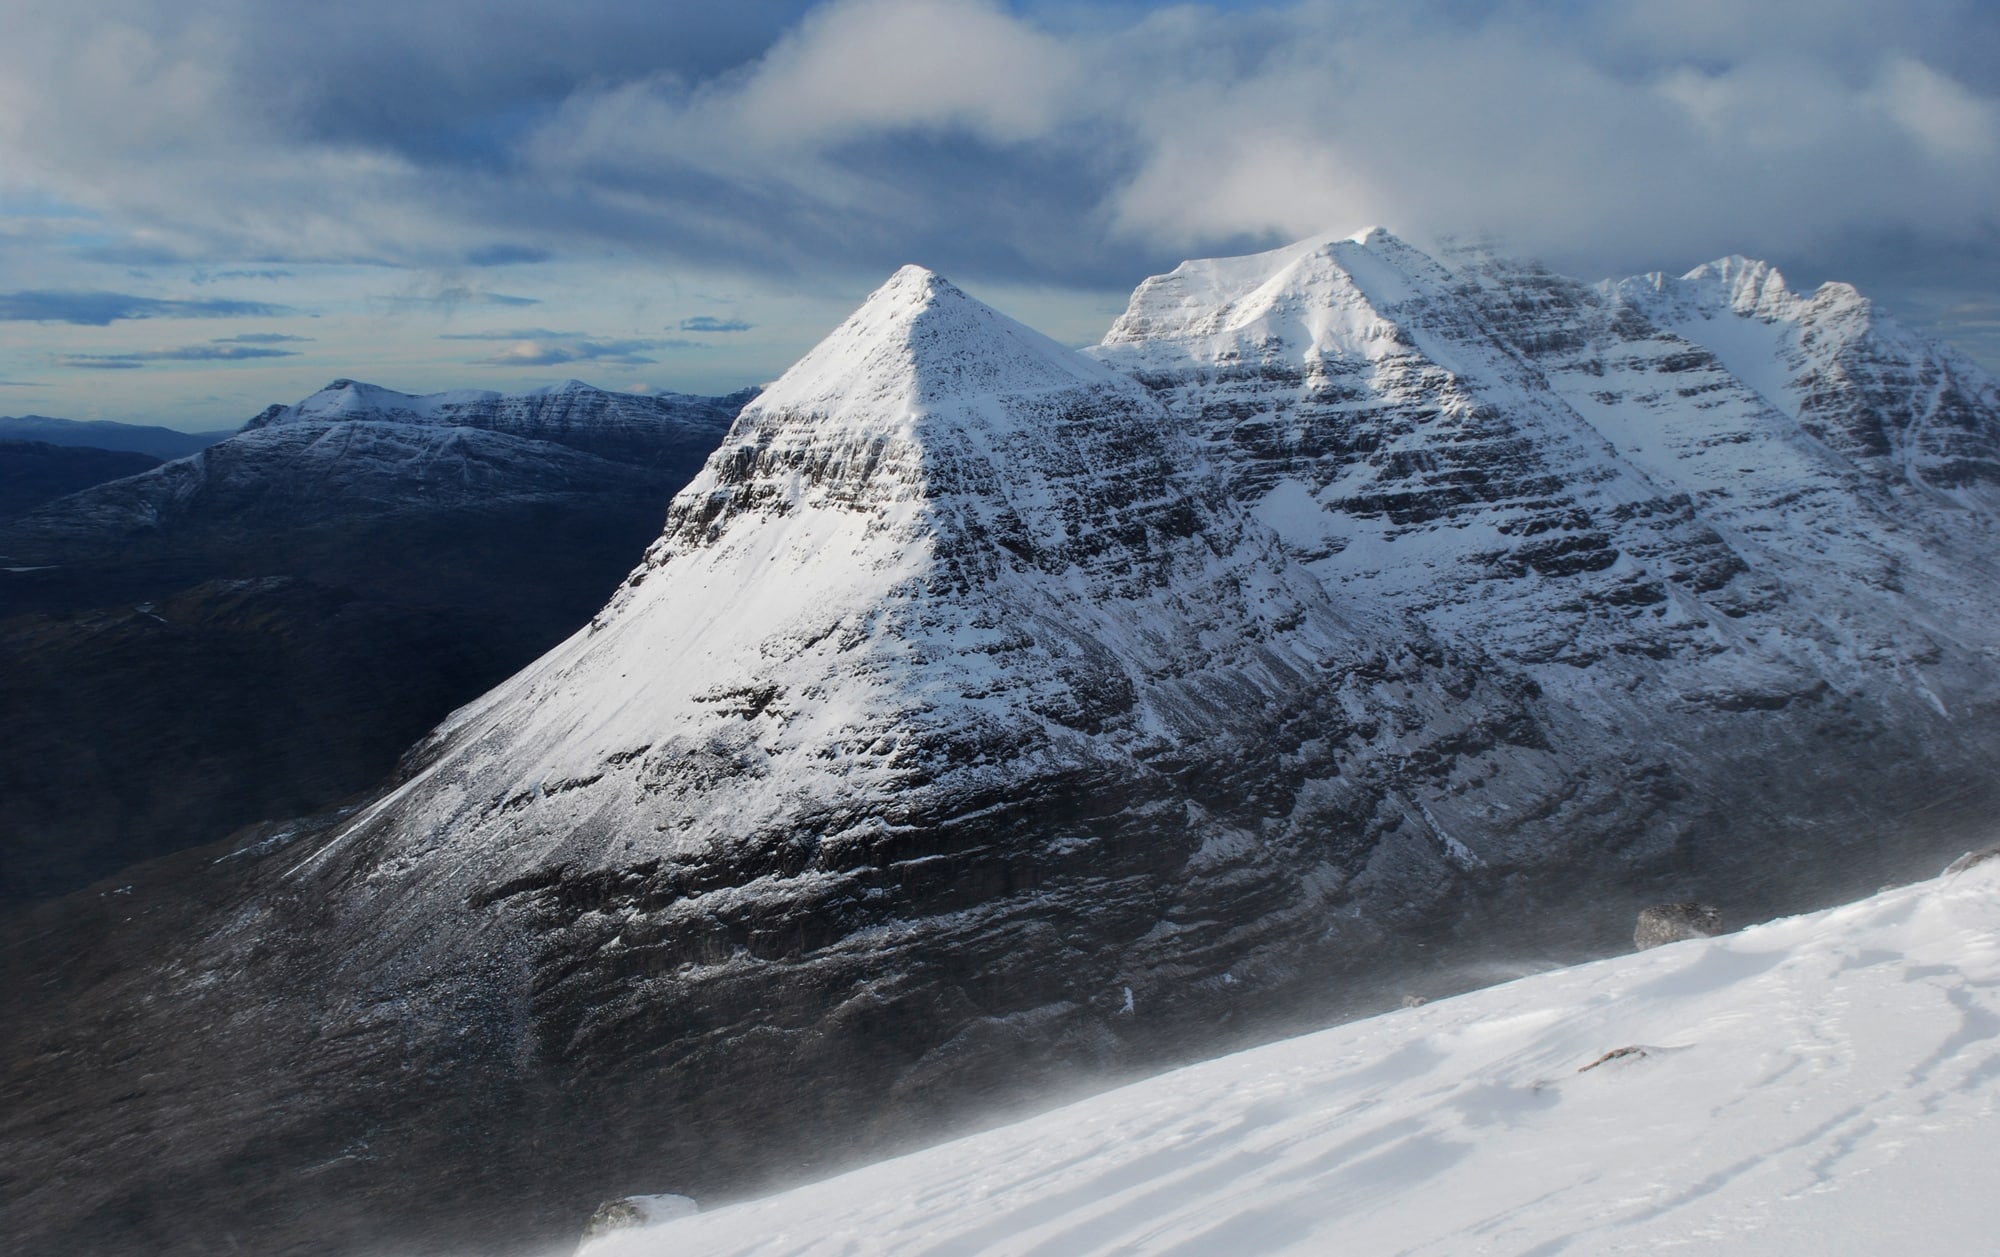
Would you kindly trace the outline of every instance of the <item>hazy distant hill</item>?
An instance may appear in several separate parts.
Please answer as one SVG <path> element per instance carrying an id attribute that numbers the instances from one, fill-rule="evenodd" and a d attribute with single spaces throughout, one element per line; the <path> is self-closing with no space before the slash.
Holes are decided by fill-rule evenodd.
<path id="1" fill-rule="evenodd" d="M 145 453 L 163 460 L 189 455 L 231 436 L 228 430 L 191 433 L 161 426 L 137 425 L 106 421 L 80 421 L 36 415 L 0 416 L 0 441 L 36 441 L 61 446 L 76 446 Z"/>

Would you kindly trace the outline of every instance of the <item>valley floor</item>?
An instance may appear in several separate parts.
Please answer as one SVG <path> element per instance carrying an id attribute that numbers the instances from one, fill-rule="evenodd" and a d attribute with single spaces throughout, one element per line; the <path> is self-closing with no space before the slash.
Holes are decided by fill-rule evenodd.
<path id="1" fill-rule="evenodd" d="M 600 1238 L 585 1246 L 587 1257 L 1076 1255 L 1418 1254 L 1523 1257 L 1663 1252 L 1768 1255 L 1996 1252 L 2000 1215 L 1993 1179 L 2000 1148 L 2000 858 L 1959 873 L 1832 910 L 1528 978 L 1189 1067 L 1032 1118 L 783 1194 Z"/>

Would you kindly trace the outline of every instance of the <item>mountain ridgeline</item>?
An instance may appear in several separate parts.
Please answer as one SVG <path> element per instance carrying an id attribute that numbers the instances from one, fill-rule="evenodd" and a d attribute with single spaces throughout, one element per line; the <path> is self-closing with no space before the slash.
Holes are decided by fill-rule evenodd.
<path id="1" fill-rule="evenodd" d="M 986 1107 L 1478 980 L 1495 953 L 1553 961 L 1616 949 L 1642 904 L 1700 896 L 1738 922 L 1847 897 L 1936 864 L 1992 815 L 2000 734 L 2000 386 L 1957 354 L 1905 332 L 1844 286 L 1798 297 L 1769 268 L 1739 260 L 1592 288 L 1478 248 L 1423 252 L 1381 231 L 1191 264 L 1145 282 L 1100 346 L 1074 353 L 909 267 L 743 411 L 610 601 L 578 632 L 435 728 L 368 801 L 246 839 L 233 860 L 159 865 L 119 902 L 72 900 L 10 952 L 26 974 L 8 1035 L 4 1162 L 14 1170 L 10 1224 L 49 1249 L 194 1253 L 222 1233 L 267 1252 L 341 1252 L 372 1244 L 522 1250 L 563 1238 L 598 1199 L 640 1189 L 725 1197 L 927 1135 Z"/>

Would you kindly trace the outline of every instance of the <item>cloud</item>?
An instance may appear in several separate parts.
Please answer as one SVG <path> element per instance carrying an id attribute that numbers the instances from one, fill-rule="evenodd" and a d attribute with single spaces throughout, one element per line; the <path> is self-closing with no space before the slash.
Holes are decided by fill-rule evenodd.
<path id="1" fill-rule="evenodd" d="M 752 330 L 754 325 L 738 319 L 721 319 L 711 316 L 696 316 L 681 320 L 680 330 L 704 333 L 732 333 Z"/>
<path id="2" fill-rule="evenodd" d="M 440 334 L 440 340 L 508 342 L 507 348 L 490 356 L 471 360 L 474 364 L 519 367 L 544 367 L 576 362 L 600 362 L 627 365 L 650 365 L 658 361 L 647 355 L 655 351 L 702 348 L 702 343 L 682 338 L 616 338 L 542 328 L 516 328 Z"/>
<path id="3" fill-rule="evenodd" d="M 402 306 L 425 306 L 450 310 L 462 306 L 511 307 L 526 307 L 540 304 L 540 299 L 500 293 L 461 284 L 446 284 L 432 287 L 428 292 L 404 294 L 388 299 L 394 304 Z"/>
<path id="4" fill-rule="evenodd" d="M 311 341 L 315 338 L 309 337 L 276 333 L 243 333 L 230 337 L 212 339 L 211 343 L 218 344 L 268 345 L 286 343 L 302 343 Z"/>
<path id="5" fill-rule="evenodd" d="M 508 341 L 528 339 L 573 339 L 588 338 L 588 333 L 557 331 L 538 328 L 491 330 L 484 331 L 440 334 L 438 340 L 497 340 Z"/>
<path id="6" fill-rule="evenodd" d="M 1315 2 L 1223 11 L 1173 7 L 1123 24 L 1048 24 L 981 0 L 837 0 L 820 8 L 743 72 L 696 84 L 666 75 L 584 85 L 522 141 L 523 168 L 573 195 L 572 213 L 609 231 L 637 230 L 749 268 L 806 269 L 828 255 L 885 266 L 914 258 L 971 274 L 1085 283 L 1188 255 L 1382 222 L 1412 234 L 1489 233 L 1572 260 L 1646 266 L 1736 248 L 1775 251 L 1828 246 L 1862 224 L 1903 223 L 1940 238 L 1977 239 L 2000 205 L 2000 162 L 1979 160 L 1995 143 L 2000 71 L 1955 52 L 1968 32 L 1925 16 L 1939 6 L 1902 6 L 1891 21 L 1869 5 L 1780 3 L 1781 17 L 1746 17 L 1704 0 L 1685 14 L 1604 4 Z M 2000 17 L 1975 23 L 1997 52 Z"/>
<path id="7" fill-rule="evenodd" d="M 0 294 L 0 321 L 58 322 L 103 327 L 115 321 L 160 318 L 208 318 L 270 316 L 291 313 L 287 308 L 267 303 L 215 299 L 193 300 L 160 299 L 112 292 L 72 290 L 31 290 Z"/>
<path id="8" fill-rule="evenodd" d="M 470 250 L 465 255 L 466 264 L 477 267 L 493 267 L 522 264 L 534 264 L 548 261 L 554 255 L 546 249 L 512 244 L 496 244 Z"/>
<path id="9" fill-rule="evenodd" d="M 0 46 L 0 170 L 33 201 L 81 206 L 130 243 L 100 247 L 100 256 L 153 260 L 385 263 L 427 272 L 609 255 L 664 267 L 690 263 L 808 285 L 917 259 L 969 278 L 1112 288 L 1182 258 L 1379 221 L 1408 234 L 1491 232 L 1576 270 L 1673 266 L 1732 249 L 1819 260 L 1866 257 L 1865 240 L 1901 233 L 1934 257 L 1976 255 L 1983 283 L 2000 274 L 2000 8 L 1951 0 L 1689 0 L 1658 6 L 1594 0 L 1303 0 L 1279 4 L 1085 6 L 1073 0 L 841 0 L 671 7 L 588 0 L 555 11 L 527 0 L 499 0 L 475 22 L 464 7 L 356 0 L 335 10 L 303 3 L 9 0 L 24 38 Z M 414 300 L 439 306 L 529 304 L 462 284 Z"/>
<path id="10" fill-rule="evenodd" d="M 101 370 L 132 370 L 142 368 L 145 364 L 144 359 L 113 356 L 68 355 L 52 357 L 52 365 L 78 369 Z"/>
<path id="11" fill-rule="evenodd" d="M 51 361 L 58 366 L 83 369 L 132 369 L 154 362 L 226 362 L 299 356 L 296 351 L 278 349 L 260 345 L 217 342 L 211 344 L 108 354 L 67 354 L 54 356 Z"/>
<path id="12" fill-rule="evenodd" d="M 141 244 L 95 246 L 82 249 L 80 255 L 89 260 L 119 266 L 141 268 L 173 266 L 188 261 L 184 255 L 169 249 Z"/>
<path id="13" fill-rule="evenodd" d="M 281 268 L 253 268 L 249 269 L 231 269 L 212 272 L 198 271 L 190 276 L 190 281 L 198 285 L 214 282 L 223 282 L 241 280 L 280 280 L 293 278 L 297 274 L 293 270 Z"/>
<path id="14" fill-rule="evenodd" d="M 472 360 L 481 365 L 521 367 L 543 367 L 578 362 L 598 362 L 629 365 L 648 365 L 658 361 L 646 354 L 656 350 L 700 347 L 698 343 L 681 339 L 636 339 L 598 340 L 548 333 L 516 341 L 494 356 Z M 453 339 L 501 339 L 493 334 L 472 334 L 446 338 Z"/>

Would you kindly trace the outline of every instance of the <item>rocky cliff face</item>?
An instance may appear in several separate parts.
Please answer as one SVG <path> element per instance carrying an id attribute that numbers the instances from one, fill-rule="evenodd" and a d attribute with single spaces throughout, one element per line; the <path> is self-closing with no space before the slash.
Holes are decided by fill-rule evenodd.
<path id="1" fill-rule="evenodd" d="M 596 1200 L 634 1190 L 726 1193 L 830 1164 L 821 1148 L 880 1148 L 1025 1091 L 1183 1054 L 1411 989 L 1469 982 L 1492 954 L 1574 955 L 1621 941 L 1638 905 L 1702 893 L 1738 921 L 1866 885 L 1955 841 L 1988 804 L 2000 583 L 1979 549 L 1993 522 L 1973 469 L 1999 426 L 1985 381 L 1942 356 L 1969 408 L 1960 436 L 1923 445 L 1924 418 L 1883 418 L 1919 471 L 1867 471 L 1644 301 L 1469 251 L 1432 259 L 1380 232 L 1190 265 L 1144 285 L 1094 357 L 1071 353 L 914 267 L 901 272 L 741 416 L 613 599 L 587 627 L 439 727 L 365 806 L 266 833 L 211 868 L 171 867 L 12 950 L 18 1003 L 47 1027 L 10 1038 L 5 1164 L 42 1167 L 9 1184 L 22 1234 L 99 1251 L 201 1251 L 192 1219 L 279 1252 L 453 1237 L 494 1247 L 568 1235 Z M 1922 371 L 1877 324 L 1801 347 L 1792 396 L 1832 397 L 1830 360 L 1915 406 Z M 1807 343 L 1771 300 L 1689 317 Z M 70 953 L 49 942 L 100 924 L 108 940 Z M 90 1093 L 85 1118 L 42 1096 Z"/>
<path id="2" fill-rule="evenodd" d="M 1731 259 L 1670 282 L 1657 276 L 1592 288 L 1476 248 L 1431 257 L 1377 230 L 1244 258 L 1190 263 L 1144 284 L 1094 355 L 1129 370 L 1199 429 L 1241 499 L 1336 598 L 1389 603 L 1414 613 L 1437 639 L 1535 682 L 1553 743 L 1581 793 L 1601 785 L 1617 823 L 1588 842 L 1620 844 L 1641 867 L 1705 869 L 1741 850 L 1732 879 L 1800 884 L 1794 859 L 1838 871 L 1854 856 L 1820 848 L 1852 815 L 1947 809 L 1990 746 L 2000 634 L 1993 616 L 1995 520 L 1986 473 L 2000 409 L 1992 381 L 1948 350 L 1918 342 L 1841 285 L 1796 298 L 1772 269 Z M 1547 852 L 1512 841 L 1506 784 L 1483 772 L 1484 782 L 1431 810 L 1483 858 L 1537 864 Z M 1846 784 L 1862 773 L 1899 804 L 1873 809 Z"/>

